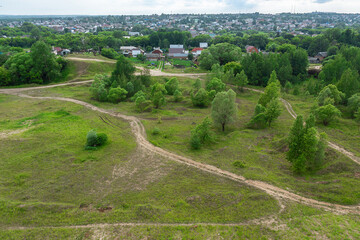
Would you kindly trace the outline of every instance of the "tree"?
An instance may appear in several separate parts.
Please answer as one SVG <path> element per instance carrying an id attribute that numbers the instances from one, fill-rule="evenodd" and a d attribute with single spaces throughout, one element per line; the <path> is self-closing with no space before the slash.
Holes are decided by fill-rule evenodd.
<path id="1" fill-rule="evenodd" d="M 131 80 L 136 69 L 135 68 L 130 62 L 130 61 L 126 59 L 123 55 L 120 55 L 116 64 L 115 70 L 112 73 L 111 78 L 111 82 L 117 81 L 116 82 L 121 86 L 119 87 L 125 88 L 127 83 L 127 82 Z"/>
<path id="2" fill-rule="evenodd" d="M 8 70 L 3 67 L 0 67 L 0 86 L 6 86 L 10 84 L 11 82 L 10 76 Z"/>
<path id="3" fill-rule="evenodd" d="M 241 91 L 242 92 L 243 92 L 243 88 L 248 84 L 248 79 L 246 75 L 244 70 L 242 70 L 241 73 L 236 74 L 235 81 L 235 83 Z"/>
<path id="4" fill-rule="evenodd" d="M 177 89 L 176 89 L 173 95 L 174 99 L 175 102 L 179 102 L 183 100 L 183 96 L 181 91 Z"/>
<path id="5" fill-rule="evenodd" d="M 261 129 L 266 128 L 267 122 L 267 118 L 265 114 L 266 110 L 266 108 L 260 104 L 257 104 L 255 108 L 255 112 L 253 117 L 251 119 L 248 125 L 249 128 L 257 129 Z"/>
<path id="6" fill-rule="evenodd" d="M 99 101 L 104 102 L 108 100 L 108 94 L 105 86 L 106 84 L 107 76 L 103 75 L 96 75 L 94 81 L 89 89 L 93 98 Z"/>
<path id="7" fill-rule="evenodd" d="M 358 94 L 355 94 L 351 97 L 348 99 L 348 107 L 350 111 L 352 117 L 355 117 L 355 114 L 358 109 L 359 109 L 360 105 L 360 93 L 356 93 Z"/>
<path id="8" fill-rule="evenodd" d="M 146 56 L 143 54 L 138 54 L 136 57 L 139 61 L 144 62 L 146 61 Z"/>
<path id="9" fill-rule="evenodd" d="M 224 71 L 227 72 L 232 71 L 235 77 L 237 74 L 240 74 L 242 70 L 242 67 L 240 63 L 238 62 L 230 62 L 224 65 Z"/>
<path id="10" fill-rule="evenodd" d="M 178 88 L 179 86 L 179 82 L 176 77 L 171 78 L 169 81 L 168 80 L 165 84 L 165 88 L 167 92 L 168 95 L 173 95 Z"/>
<path id="11" fill-rule="evenodd" d="M 114 49 L 110 48 L 103 48 L 101 51 L 101 55 L 108 58 L 112 59 L 116 59 L 119 55 Z"/>
<path id="12" fill-rule="evenodd" d="M 205 89 L 201 88 L 195 93 L 197 94 L 192 94 L 191 99 L 194 106 L 201 107 L 207 107 L 209 103 L 209 98 L 208 93 Z"/>
<path id="13" fill-rule="evenodd" d="M 166 104 L 165 94 L 167 94 L 167 92 L 164 85 L 159 83 L 155 83 L 152 88 L 151 95 L 151 99 L 156 109 Z"/>
<path id="14" fill-rule="evenodd" d="M 289 150 L 287 153 L 287 158 L 292 164 L 294 172 L 301 174 L 305 173 L 307 171 L 313 171 L 319 168 L 322 164 L 325 154 L 325 150 L 327 145 L 326 138 L 326 134 L 322 133 L 319 138 L 316 130 L 313 126 L 313 117 L 310 117 L 306 122 L 306 127 L 303 123 L 303 119 L 300 114 L 295 121 L 290 131 L 288 139 L 289 146 Z"/>
<path id="15" fill-rule="evenodd" d="M 317 120 L 317 121 L 321 122 L 326 126 L 331 122 L 335 120 L 336 118 L 341 116 L 341 112 L 334 106 L 330 104 L 327 105 L 323 106 L 322 106 L 315 110 L 315 116 Z"/>
<path id="16" fill-rule="evenodd" d="M 205 49 L 199 57 L 200 67 L 205 69 L 207 70 L 211 70 L 211 67 L 215 64 L 224 65 L 228 63 L 229 62 L 241 60 L 240 59 L 242 55 L 241 50 L 239 47 L 228 43 L 220 43 L 215 45 L 211 45 L 208 49 Z"/>
<path id="17" fill-rule="evenodd" d="M 332 100 L 334 104 L 339 104 L 345 96 L 344 93 L 340 92 L 335 85 L 331 84 L 329 84 L 329 85 L 323 88 L 320 92 L 317 98 L 318 104 L 321 106 L 326 104 L 324 103 L 329 103 L 329 100 L 333 99 Z"/>
<path id="18" fill-rule="evenodd" d="M 217 92 L 225 91 L 226 87 L 226 86 L 221 80 L 217 78 L 213 78 L 213 79 L 209 81 L 206 85 L 206 90 L 208 91 L 215 90 Z"/>
<path id="19" fill-rule="evenodd" d="M 279 100 L 277 99 L 272 99 L 269 103 L 264 114 L 267 122 L 270 128 L 272 122 L 278 118 L 280 116 L 281 112 L 281 108 L 279 104 Z"/>
<path id="20" fill-rule="evenodd" d="M 56 56 L 51 52 L 51 47 L 42 41 L 37 42 L 32 45 L 31 50 L 30 56 L 32 60 L 33 66 L 31 70 L 31 74 L 34 78 L 38 80 L 39 83 L 48 83 L 57 79 L 60 75 L 60 67 L 56 60 Z"/>
<path id="21" fill-rule="evenodd" d="M 209 143 L 213 141 L 213 137 L 211 134 L 210 128 L 211 126 L 211 122 L 207 116 L 200 125 L 199 123 L 191 132 L 191 140 L 190 138 L 191 147 L 194 149 L 198 149 L 205 143 Z"/>
<path id="22" fill-rule="evenodd" d="M 267 105 L 271 100 L 276 99 L 280 97 L 280 82 L 277 80 L 276 73 L 277 72 L 273 71 L 269 80 L 268 83 L 267 88 L 266 86 L 265 90 L 263 94 L 262 93 L 258 102 L 258 103 L 265 107 L 267 107 Z"/>
<path id="23" fill-rule="evenodd" d="M 117 88 L 110 88 L 109 92 L 108 99 L 110 102 L 117 103 L 122 101 L 126 99 L 126 95 L 129 93 L 126 90 L 118 86 Z"/>
<path id="24" fill-rule="evenodd" d="M 212 103 L 212 107 L 211 112 L 214 123 L 219 124 L 222 126 L 222 131 L 225 131 L 225 128 L 226 124 L 229 124 L 235 121 L 236 114 L 237 110 L 237 104 L 235 103 L 236 93 L 232 90 L 231 89 L 226 92 L 221 92 L 217 93 Z"/>
<path id="25" fill-rule="evenodd" d="M 340 80 L 337 85 L 337 88 L 342 92 L 345 94 L 345 99 L 346 99 L 350 98 L 353 94 L 358 93 L 360 90 L 360 84 L 359 75 L 357 71 L 355 70 L 351 70 L 349 67 L 342 75 Z"/>
<path id="26" fill-rule="evenodd" d="M 199 79 L 200 78 L 196 79 L 192 86 L 196 92 L 197 91 L 202 87 L 202 85 L 201 80 Z"/>

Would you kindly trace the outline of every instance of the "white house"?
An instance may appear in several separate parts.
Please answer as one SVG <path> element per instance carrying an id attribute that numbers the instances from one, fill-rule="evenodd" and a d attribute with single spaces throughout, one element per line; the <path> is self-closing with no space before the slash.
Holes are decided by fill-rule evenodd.
<path id="1" fill-rule="evenodd" d="M 200 48 L 208 48 L 208 43 L 204 42 L 200 43 Z"/>

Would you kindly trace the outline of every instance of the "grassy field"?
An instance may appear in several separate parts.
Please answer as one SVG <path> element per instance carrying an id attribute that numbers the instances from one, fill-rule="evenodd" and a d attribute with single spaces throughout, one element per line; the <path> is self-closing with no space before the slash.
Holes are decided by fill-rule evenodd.
<path id="1" fill-rule="evenodd" d="M 286 159 L 287 146 L 286 141 L 290 128 L 294 120 L 283 107 L 281 117 L 274 123 L 272 127 L 264 130 L 253 130 L 246 127 L 253 113 L 259 94 L 248 91 L 238 94 L 237 100 L 238 106 L 238 116 L 236 122 L 227 128 L 225 134 L 220 131 L 219 126 L 215 126 L 213 130 L 216 137 L 216 142 L 197 151 L 192 150 L 189 145 L 190 131 L 207 116 L 210 116 L 210 108 L 201 109 L 193 107 L 188 97 L 182 103 L 173 103 L 170 96 L 168 100 L 168 104 L 161 109 L 146 113 L 137 113 L 133 102 L 126 102 L 118 104 L 102 103 L 91 100 L 86 86 L 60 87 L 36 93 L 41 95 L 62 96 L 72 97 L 92 103 L 98 106 L 131 115 L 137 115 L 142 119 L 146 129 L 149 141 L 155 145 L 179 154 L 187 156 L 200 162 L 204 162 L 229 171 L 245 176 L 246 178 L 264 181 L 295 192 L 308 197 L 328 202 L 344 204 L 358 204 L 360 200 L 360 186 L 358 186 L 360 166 L 335 151 L 328 149 L 326 155 L 325 163 L 322 169 L 315 173 L 303 176 L 294 175 L 291 170 L 291 165 Z M 179 78 L 183 92 L 187 94 L 193 81 L 185 78 Z M 242 161 L 246 167 L 242 169 L 234 166 L 235 161 Z M 160 134 L 152 135 L 153 128 L 160 128 Z M 156 79 L 163 82 L 162 77 Z M 162 119 L 159 125 L 159 118 Z"/>
<path id="2" fill-rule="evenodd" d="M 33 100 L 0 94 L 0 239 L 205 239 L 360 239 L 360 215 L 338 215 L 293 202 L 282 201 L 286 208 L 281 212 L 278 202 L 264 192 L 169 160 L 138 148 L 128 123 L 119 119 L 86 109 L 75 104 L 50 100 Z M 102 108 L 142 118 L 150 143 L 165 149 L 243 176 L 249 179 L 261 180 L 307 197 L 333 203 L 351 205 L 360 203 L 360 166 L 335 151 L 327 149 L 324 167 L 317 172 L 303 176 L 294 175 L 285 157 L 287 149 L 286 141 L 293 119 L 283 107 L 281 115 L 271 128 L 263 130 L 254 130 L 246 128 L 260 94 L 247 91 L 238 94 L 236 101 L 238 105 L 237 120 L 222 133 L 219 126 L 213 126 L 214 142 L 197 151 L 191 149 L 189 143 L 191 129 L 212 113 L 210 108 L 194 108 L 188 96 L 194 79 L 178 78 L 185 99 L 177 104 L 167 95 L 167 106 L 145 113 L 137 113 L 134 102 L 123 102 L 118 104 L 102 103 L 92 100 L 89 91 L 89 84 L 27 91 L 29 95 L 39 96 L 70 97 L 88 102 Z M 318 125 L 318 130 L 327 132 L 331 140 L 357 152 L 359 136 L 353 130 L 356 125 L 348 119 L 342 119 L 326 128 Z M 72 61 L 72 79 L 90 79 L 97 73 L 110 73 L 114 65 L 107 63 Z M 108 134 L 109 143 L 93 152 L 84 150 L 87 132 L 92 129 Z M 298 113 L 307 116 L 314 101 L 312 97 L 284 95 Z M 200 223 L 243 223 L 238 226 L 204 225 Z M 76 228 L 66 227 L 71 226 L 104 223 L 110 225 Z M 163 225 L 145 225 L 159 223 L 173 224 L 190 222 L 191 226 Z M 118 223 L 145 223 L 141 226 L 123 226 L 111 225 Z M 235 161 L 243 162 L 246 168 L 236 168 Z M 155 128 L 160 129 L 160 134 L 152 134 Z M 164 78 L 158 77 L 152 80 L 164 82 Z"/>

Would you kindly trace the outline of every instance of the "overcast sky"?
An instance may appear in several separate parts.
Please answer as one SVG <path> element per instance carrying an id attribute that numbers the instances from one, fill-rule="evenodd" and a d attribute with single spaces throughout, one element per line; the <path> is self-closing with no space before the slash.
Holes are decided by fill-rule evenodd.
<path id="1" fill-rule="evenodd" d="M 256 12 L 267 13 L 294 12 L 298 13 L 318 11 L 350 13 L 360 13 L 360 0 L 0 0 L 0 15 L 109 15 L 121 15 L 175 13 L 239 13 Z"/>

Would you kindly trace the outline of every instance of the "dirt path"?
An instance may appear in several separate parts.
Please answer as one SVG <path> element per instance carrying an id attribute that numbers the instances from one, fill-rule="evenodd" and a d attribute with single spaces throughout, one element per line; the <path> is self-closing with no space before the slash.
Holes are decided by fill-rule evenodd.
<path id="1" fill-rule="evenodd" d="M 198 162 L 193 160 L 167 151 L 153 145 L 147 141 L 145 129 L 143 125 L 139 119 L 133 116 L 129 116 L 118 113 L 97 107 L 89 103 L 74 99 L 58 97 L 35 97 L 27 95 L 21 93 L 22 91 L 31 89 L 33 88 L 28 88 L 24 89 L 1 89 L 0 93 L 10 94 L 32 99 L 49 100 L 56 100 L 70 102 L 81 105 L 94 111 L 100 112 L 114 117 L 121 118 L 129 122 L 133 133 L 139 146 L 146 150 L 160 155 L 172 160 L 198 169 L 206 172 L 230 179 L 262 190 L 279 200 L 288 200 L 293 201 L 314 207 L 341 214 L 353 213 L 360 214 L 360 206 L 345 206 L 323 202 L 303 197 L 294 193 L 285 190 L 260 181 L 248 180 L 241 176 L 218 168 L 207 164 Z M 39 87 L 37 89 L 48 87 L 63 86 L 64 84 Z"/>
<path id="2" fill-rule="evenodd" d="M 85 61 L 90 62 L 88 61 L 93 62 L 97 62 L 112 63 L 116 63 L 116 61 L 114 60 L 108 60 L 98 59 L 86 58 L 70 57 L 65 57 L 65 59 L 76 61 Z"/>

